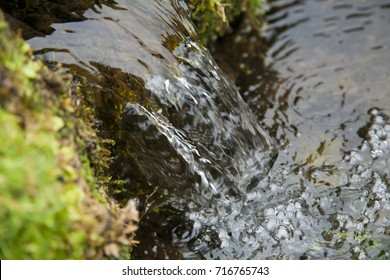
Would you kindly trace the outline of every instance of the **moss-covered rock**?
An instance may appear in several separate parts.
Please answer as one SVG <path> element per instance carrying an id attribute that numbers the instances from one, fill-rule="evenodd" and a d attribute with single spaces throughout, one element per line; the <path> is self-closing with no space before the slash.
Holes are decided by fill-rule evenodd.
<path id="1" fill-rule="evenodd" d="M 266 0 L 188 0 L 189 7 L 191 11 L 193 20 L 198 29 L 198 33 L 203 42 L 206 44 L 211 41 L 215 40 L 220 36 L 224 35 L 231 30 L 231 25 L 238 21 L 240 17 L 247 17 L 250 19 L 254 26 L 259 26 L 259 19 L 266 8 Z"/>
<path id="2" fill-rule="evenodd" d="M 103 187 L 109 180 L 103 172 L 109 157 L 91 124 L 94 116 L 84 107 L 74 105 L 82 103 L 77 90 L 71 91 L 68 85 L 70 77 L 64 74 L 53 73 L 39 61 L 34 60 L 29 46 L 17 36 L 11 35 L 0 13 L 0 211 L 0 218 L 2 225 L 0 232 L 0 259 L 72 259 L 129 258 L 129 249 L 134 242 L 133 238 L 138 218 L 138 214 L 133 203 L 128 203 L 123 209 L 109 202 Z"/>

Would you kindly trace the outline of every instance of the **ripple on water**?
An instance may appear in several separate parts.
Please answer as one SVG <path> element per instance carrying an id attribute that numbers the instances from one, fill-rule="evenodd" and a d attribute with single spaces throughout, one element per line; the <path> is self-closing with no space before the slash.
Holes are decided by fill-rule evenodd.
<path id="1" fill-rule="evenodd" d="M 388 52 L 390 39 L 387 28 L 390 17 L 385 0 L 365 2 L 349 0 L 330 1 L 271 1 L 275 6 L 267 15 L 269 25 L 263 37 L 244 30 L 242 36 L 252 37 L 236 44 L 235 49 L 268 49 L 264 63 L 256 58 L 256 53 L 247 52 L 244 56 L 237 55 L 243 69 L 251 69 L 251 73 L 238 75 L 237 82 L 246 100 L 264 122 L 280 145 L 279 159 L 269 175 L 267 183 L 258 186 L 251 191 L 249 206 L 256 208 L 260 218 L 259 226 L 262 230 L 260 246 L 255 258 L 389 258 L 389 180 L 390 161 L 389 150 L 389 114 L 390 98 L 387 85 L 390 77 L 390 52 Z M 289 216 L 291 205 L 300 205 L 294 212 L 296 216 Z"/>

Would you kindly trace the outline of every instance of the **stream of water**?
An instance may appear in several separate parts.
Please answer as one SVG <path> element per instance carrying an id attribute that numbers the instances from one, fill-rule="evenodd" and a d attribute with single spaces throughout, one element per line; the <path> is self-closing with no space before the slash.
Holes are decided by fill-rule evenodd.
<path id="1" fill-rule="evenodd" d="M 103 136 L 115 140 L 114 159 L 111 175 L 124 183 L 112 190 L 112 197 L 122 204 L 128 199 L 135 199 L 143 213 L 137 238 L 141 243 L 132 251 L 132 259 L 298 259 L 302 258 L 361 259 L 390 258 L 390 188 L 390 91 L 390 1 L 380 0 L 271 1 L 263 33 L 244 27 L 225 40 L 226 63 L 240 73 L 235 76 L 241 95 L 234 84 L 219 68 L 206 48 L 200 45 L 183 1 L 155 0 L 119 0 L 115 1 L 100 1 L 100 5 L 67 6 L 68 16 L 53 16 L 55 9 L 49 5 L 50 16 L 32 26 L 23 16 L 23 9 L 3 5 L 8 20 L 24 30 L 24 35 L 40 57 L 48 62 L 59 62 L 75 75 L 75 83 L 84 83 L 94 93 L 85 97 L 97 111 L 96 124 Z"/>

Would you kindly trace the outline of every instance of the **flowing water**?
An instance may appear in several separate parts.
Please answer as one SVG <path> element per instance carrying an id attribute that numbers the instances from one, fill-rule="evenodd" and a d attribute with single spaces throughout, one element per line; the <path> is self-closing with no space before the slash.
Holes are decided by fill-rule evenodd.
<path id="1" fill-rule="evenodd" d="M 143 214 L 137 238 L 141 242 L 132 253 L 133 258 L 144 259 L 161 258 L 255 259 L 274 258 L 389 258 L 390 232 L 389 174 L 390 170 L 390 94 L 389 90 L 390 52 L 390 2 L 385 0 L 362 1 L 273 1 L 266 19 L 267 25 L 262 35 L 245 27 L 228 42 L 228 53 L 234 68 L 243 70 L 236 77 L 245 103 L 234 85 L 218 67 L 207 50 L 199 44 L 183 1 L 154 0 L 142 1 L 119 0 L 115 1 L 100 1 L 100 5 L 70 5 L 45 7 L 50 15 L 40 17 L 44 22 L 31 24 L 32 12 L 24 13 L 25 7 L 3 6 L 10 22 L 24 29 L 24 35 L 40 57 L 49 62 L 60 62 L 75 75 L 75 84 L 82 83 L 88 90 L 84 101 L 93 105 L 97 115 L 96 124 L 103 136 L 115 140 L 112 177 L 123 182 L 112 187 L 111 195 L 121 203 L 130 198 L 136 199 Z M 271 139 L 263 129 L 270 131 Z"/>

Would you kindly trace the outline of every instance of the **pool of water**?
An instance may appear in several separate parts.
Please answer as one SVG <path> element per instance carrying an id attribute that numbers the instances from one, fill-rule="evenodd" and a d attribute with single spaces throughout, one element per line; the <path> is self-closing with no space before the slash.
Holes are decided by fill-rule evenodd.
<path id="1" fill-rule="evenodd" d="M 48 62 L 61 62 L 66 69 L 75 75 L 74 84 L 85 87 L 85 101 L 96 110 L 96 125 L 102 136 L 117 141 L 112 150 L 114 158 L 109 174 L 120 183 L 109 186 L 112 198 L 123 204 L 129 199 L 136 200 L 142 215 L 137 238 L 141 243 L 132 251 L 132 258 L 139 259 L 365 259 L 390 258 L 390 189 L 390 94 L 389 90 L 390 60 L 390 2 L 381 0 L 270 1 L 270 9 L 265 18 L 264 30 L 260 33 L 243 24 L 239 30 L 218 44 L 215 57 L 238 86 L 239 90 L 217 65 L 206 48 L 199 44 L 183 1 L 133 1 L 119 0 L 82 5 L 48 6 L 44 9 L 16 6 L 4 5 L 7 17 L 14 25 L 23 28 L 24 35 L 40 57 Z M 50 12 L 38 17 L 42 22 L 30 19 L 41 10 Z"/>

